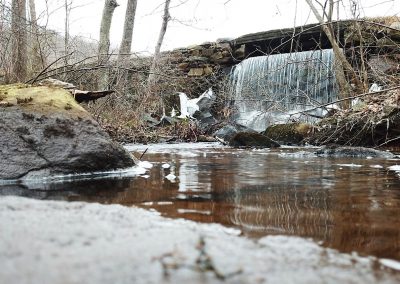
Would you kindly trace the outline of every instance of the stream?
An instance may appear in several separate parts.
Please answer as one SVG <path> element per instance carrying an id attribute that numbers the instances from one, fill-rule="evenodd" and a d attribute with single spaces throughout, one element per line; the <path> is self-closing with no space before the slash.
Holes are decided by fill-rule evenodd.
<path id="1" fill-rule="evenodd" d="M 356 252 L 361 255 L 372 255 L 383 258 L 400 259 L 400 177 L 398 173 L 388 168 L 400 164 L 399 159 L 353 158 L 325 158 L 313 156 L 313 147 L 250 150 L 246 149 L 234 149 L 214 143 L 131 145 L 125 146 L 137 157 L 142 156 L 141 170 L 135 170 L 132 175 L 120 174 L 107 174 L 77 179 L 62 179 L 55 181 L 40 181 L 18 184 L 0 185 L 0 195 L 17 195 L 40 199 L 97 202 L 105 204 L 120 204 L 126 206 L 139 206 L 171 218 L 183 218 L 205 223 L 218 223 L 240 230 L 245 237 L 258 238 L 268 235 L 291 235 L 314 239 L 326 247 L 337 249 L 342 252 Z"/>

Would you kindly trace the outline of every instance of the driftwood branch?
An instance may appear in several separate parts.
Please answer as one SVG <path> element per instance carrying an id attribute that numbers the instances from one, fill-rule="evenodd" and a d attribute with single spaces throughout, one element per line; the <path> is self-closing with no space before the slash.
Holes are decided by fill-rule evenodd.
<path id="1" fill-rule="evenodd" d="M 78 103 L 97 100 L 98 99 L 114 93 L 116 91 L 112 90 L 90 91 L 84 91 L 76 89 L 76 86 L 70 83 L 55 79 L 46 79 L 41 81 L 38 85 L 41 86 L 48 86 L 60 88 L 64 89 L 70 92 Z"/>

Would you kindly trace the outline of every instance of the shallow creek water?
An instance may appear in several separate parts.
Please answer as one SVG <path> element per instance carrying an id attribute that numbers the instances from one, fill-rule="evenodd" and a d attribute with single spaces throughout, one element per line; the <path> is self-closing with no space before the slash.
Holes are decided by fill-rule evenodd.
<path id="1" fill-rule="evenodd" d="M 301 236 L 320 241 L 324 246 L 337 249 L 344 252 L 356 252 L 362 255 L 372 255 L 400 260 L 400 178 L 397 172 L 387 169 L 391 166 L 400 164 L 400 160 L 357 158 L 323 158 L 310 155 L 316 148 L 291 148 L 252 150 L 238 150 L 211 143 L 189 144 L 130 145 L 126 147 L 138 157 L 148 148 L 142 159 L 151 163 L 152 167 L 144 171 L 138 171 L 132 176 L 116 175 L 112 176 L 53 182 L 37 182 L 0 186 L 0 194 L 5 195 L 13 194 L 35 198 L 122 204 L 128 206 L 134 205 L 160 212 L 163 216 L 175 218 L 184 218 L 196 221 L 218 223 L 241 230 L 243 235 L 256 238 L 267 235 L 276 234 Z"/>

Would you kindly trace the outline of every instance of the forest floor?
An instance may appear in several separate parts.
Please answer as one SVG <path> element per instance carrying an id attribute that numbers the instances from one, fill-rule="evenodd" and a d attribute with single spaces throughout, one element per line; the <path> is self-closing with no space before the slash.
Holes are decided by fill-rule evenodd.
<path id="1" fill-rule="evenodd" d="M 333 115 L 326 117 L 316 124 L 316 130 L 307 141 L 314 145 L 328 145 L 332 144 L 349 146 L 384 147 L 392 147 L 398 145 L 400 141 L 400 87 L 387 91 L 379 92 L 357 96 L 353 101 L 351 108 L 336 111 Z"/>
<path id="2" fill-rule="evenodd" d="M 314 130 L 305 141 L 310 144 L 319 146 L 328 145 L 361 146 L 370 147 L 396 147 L 400 141 L 400 88 L 394 88 L 389 91 L 379 92 L 356 96 L 350 108 L 342 110 L 337 110 L 315 124 Z M 152 143 L 173 141 L 188 142 L 210 141 L 213 132 L 204 132 L 199 128 L 196 121 L 187 119 L 171 123 L 165 121 L 156 125 L 156 120 L 148 121 L 142 119 L 140 123 L 136 123 L 135 126 L 128 122 L 106 121 L 100 119 L 99 121 L 102 126 L 110 135 L 115 140 L 122 143 Z M 227 123 L 219 122 L 220 127 Z M 217 125 L 214 129 L 214 131 L 218 129 Z"/>

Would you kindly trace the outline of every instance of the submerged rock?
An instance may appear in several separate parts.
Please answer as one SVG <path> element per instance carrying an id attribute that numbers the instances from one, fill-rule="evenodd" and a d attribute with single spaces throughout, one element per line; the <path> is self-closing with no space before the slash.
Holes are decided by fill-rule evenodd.
<path id="1" fill-rule="evenodd" d="M 311 125 L 304 123 L 289 123 L 287 124 L 278 124 L 269 126 L 262 134 L 282 144 L 290 145 L 293 144 L 301 144 L 304 139 L 308 136 L 310 132 L 312 132 L 313 128 Z"/>
<path id="2" fill-rule="evenodd" d="M 393 154 L 389 152 L 377 150 L 371 148 L 359 147 L 325 147 L 315 152 L 316 156 L 333 157 L 350 157 L 365 158 L 369 157 L 376 158 L 393 158 L 397 157 Z"/>
<path id="3" fill-rule="evenodd" d="M 276 142 L 265 136 L 261 134 L 252 132 L 239 132 L 232 137 L 229 142 L 229 146 L 238 148 L 243 147 L 267 148 L 273 148 L 280 147 L 280 145 Z"/>
<path id="4" fill-rule="evenodd" d="M 66 90 L 47 87 L 30 87 L 23 85 L 10 85 L 0 87 L 0 142 L 1 146 L 0 153 L 0 179 L 10 179 L 27 178 L 46 175 L 78 173 L 100 171 L 122 168 L 134 165 L 134 161 L 129 153 L 121 146 L 111 140 L 106 132 L 92 118 L 89 113 L 82 108 Z"/>

